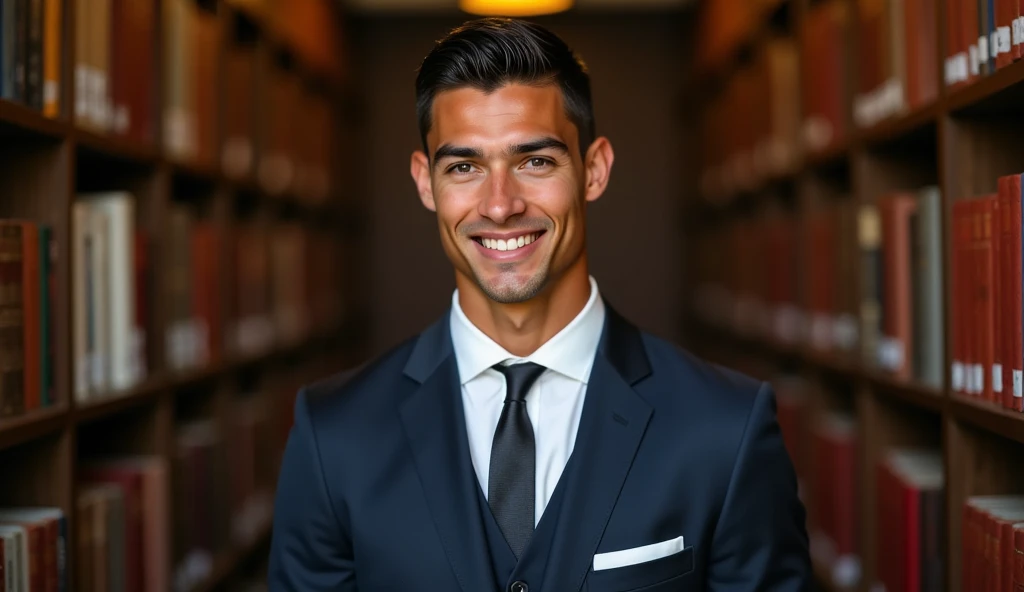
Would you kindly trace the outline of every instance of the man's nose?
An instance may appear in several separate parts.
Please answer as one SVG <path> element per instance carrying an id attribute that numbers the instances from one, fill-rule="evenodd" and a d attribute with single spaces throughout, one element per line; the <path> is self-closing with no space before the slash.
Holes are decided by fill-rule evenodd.
<path id="1" fill-rule="evenodd" d="M 525 212 L 526 206 L 525 202 L 522 198 L 520 186 L 512 174 L 504 170 L 500 170 L 490 174 L 487 182 L 483 187 L 484 194 L 480 204 L 480 214 L 499 224 L 503 223 L 512 216 Z"/>

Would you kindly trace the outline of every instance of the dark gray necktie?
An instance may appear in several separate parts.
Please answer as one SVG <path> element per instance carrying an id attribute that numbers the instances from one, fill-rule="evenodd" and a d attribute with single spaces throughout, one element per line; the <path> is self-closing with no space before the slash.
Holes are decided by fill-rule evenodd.
<path id="1" fill-rule="evenodd" d="M 543 366 L 529 362 L 504 366 L 499 364 L 492 367 L 505 376 L 507 389 L 504 406 L 495 431 L 491 451 L 488 484 L 488 503 L 495 518 L 513 552 L 518 559 L 532 536 L 535 523 L 535 446 L 533 429 L 527 412 L 525 397 L 531 386 L 545 370 Z"/>

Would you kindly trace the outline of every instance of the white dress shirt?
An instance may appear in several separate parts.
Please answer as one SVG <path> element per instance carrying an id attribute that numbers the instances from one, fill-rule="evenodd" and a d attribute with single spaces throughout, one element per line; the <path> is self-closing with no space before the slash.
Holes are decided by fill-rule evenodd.
<path id="1" fill-rule="evenodd" d="M 457 289 L 453 296 L 450 329 L 461 382 L 464 412 L 472 462 L 485 498 L 488 491 L 489 464 L 493 437 L 504 403 L 506 386 L 502 375 L 491 367 L 499 363 L 534 362 L 547 368 L 527 393 L 526 403 L 535 438 L 536 464 L 535 524 L 539 521 L 572 452 L 579 424 L 587 384 L 604 323 L 605 309 L 594 278 L 590 276 L 591 294 L 584 308 L 569 324 L 525 359 L 514 356 L 473 325 L 460 307 Z"/>

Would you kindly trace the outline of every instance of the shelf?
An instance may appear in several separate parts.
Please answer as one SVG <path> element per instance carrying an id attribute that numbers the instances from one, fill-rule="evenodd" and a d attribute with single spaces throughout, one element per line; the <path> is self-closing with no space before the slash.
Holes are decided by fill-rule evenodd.
<path id="1" fill-rule="evenodd" d="M 951 397 L 951 410 L 956 417 L 983 429 L 1020 443 L 1024 443 L 1024 413 L 1008 410 L 994 403 L 979 401 L 954 393 Z"/>
<path id="2" fill-rule="evenodd" d="M 848 160 L 850 148 L 848 142 L 840 142 L 828 148 L 818 151 L 809 151 L 804 154 L 804 169 L 832 169 L 848 165 Z"/>
<path id="3" fill-rule="evenodd" d="M 87 400 L 77 407 L 75 413 L 76 420 L 79 424 L 110 416 L 124 411 L 155 402 L 166 383 L 162 378 L 155 376 L 122 393 L 113 393 L 101 395 L 94 400 Z"/>
<path id="4" fill-rule="evenodd" d="M 869 128 L 861 129 L 858 134 L 858 143 L 867 147 L 873 147 L 900 142 L 920 136 L 934 136 L 936 123 L 940 112 L 940 106 L 936 101 L 924 107 L 897 117 L 885 120 Z"/>
<path id="5" fill-rule="evenodd" d="M 951 91 L 947 100 L 949 112 L 954 114 L 963 113 L 1008 113 L 1020 113 L 1024 108 L 1024 59 L 1001 69 L 990 75 L 978 79 L 970 85 Z"/>
<path id="6" fill-rule="evenodd" d="M 875 390 L 895 397 L 919 407 L 927 409 L 937 413 L 941 412 L 943 407 L 943 391 L 930 386 L 898 379 L 874 372 L 865 372 L 864 376 Z"/>
<path id="7" fill-rule="evenodd" d="M 268 521 L 250 541 L 223 554 L 215 560 L 210 574 L 204 582 L 192 588 L 191 592 L 210 592 L 221 589 L 227 580 L 237 570 L 239 566 L 269 540 L 271 534 L 272 522 Z"/>
<path id="8" fill-rule="evenodd" d="M 207 184 L 214 184 L 222 181 L 222 177 L 220 169 L 213 165 L 187 162 L 171 159 L 168 162 L 172 175 L 180 179 Z"/>
<path id="9" fill-rule="evenodd" d="M 64 122 L 45 117 L 39 112 L 17 103 L 0 99 L 0 137 L 8 135 L 25 136 L 34 136 L 57 140 L 67 136 L 68 126 Z"/>
<path id="10" fill-rule="evenodd" d="M 853 379 L 861 376 L 861 371 L 859 366 L 855 362 L 843 359 L 835 354 L 821 352 L 808 348 L 803 351 L 803 358 L 805 362 L 821 370 L 834 374 Z"/>
<path id="11" fill-rule="evenodd" d="M 85 129 L 75 128 L 74 133 L 75 141 L 85 155 L 104 160 L 112 160 L 122 164 L 133 164 L 137 166 L 149 166 L 157 164 L 160 159 L 160 153 L 155 146 L 141 145 L 119 137 L 100 135 Z"/>
<path id="12" fill-rule="evenodd" d="M 68 412 L 66 404 L 54 407 L 35 411 L 13 418 L 0 420 L 0 450 L 7 449 L 33 440 L 62 429 L 66 424 Z"/>

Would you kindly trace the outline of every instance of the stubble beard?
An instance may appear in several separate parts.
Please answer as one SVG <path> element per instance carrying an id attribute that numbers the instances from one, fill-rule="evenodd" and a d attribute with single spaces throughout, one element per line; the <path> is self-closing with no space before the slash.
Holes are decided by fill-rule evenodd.
<path id="1" fill-rule="evenodd" d="M 525 280 L 517 273 L 518 263 L 501 263 L 497 265 L 498 271 L 497 277 L 491 281 L 485 281 L 474 271 L 474 282 L 489 299 L 501 304 L 514 304 L 529 301 L 538 295 L 546 284 L 549 268 L 549 263 L 545 262 Z"/>

